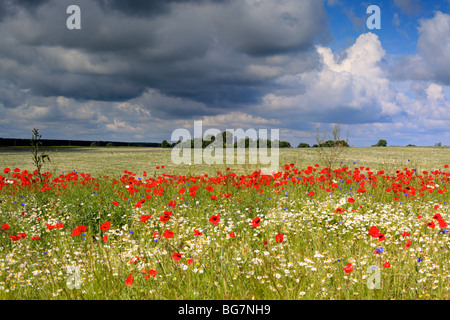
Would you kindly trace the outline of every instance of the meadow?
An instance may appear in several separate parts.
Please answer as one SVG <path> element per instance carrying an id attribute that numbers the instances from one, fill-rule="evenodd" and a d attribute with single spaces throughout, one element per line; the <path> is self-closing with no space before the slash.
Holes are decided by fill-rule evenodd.
<path id="1" fill-rule="evenodd" d="M 450 287 L 449 254 L 449 209 L 447 185 L 450 177 L 450 148 L 438 147 L 347 148 L 331 169 L 324 166 L 314 149 L 281 149 L 279 172 L 272 175 L 262 175 L 258 165 L 221 164 L 173 165 L 170 149 L 121 147 L 101 148 L 44 148 L 52 160 L 44 164 L 41 181 L 33 165 L 30 148 L 0 148 L 0 300 L 38 299 L 48 300 L 93 299 L 245 300 L 394 299 L 404 300 L 427 299 L 447 299 Z"/>

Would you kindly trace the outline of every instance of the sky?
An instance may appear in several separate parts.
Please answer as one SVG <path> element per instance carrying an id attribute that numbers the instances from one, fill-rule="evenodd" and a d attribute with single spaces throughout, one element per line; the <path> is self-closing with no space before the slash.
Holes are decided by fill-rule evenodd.
<path id="1" fill-rule="evenodd" d="M 289 141 L 294 148 L 302 141 L 314 145 L 316 132 L 329 132 L 339 122 L 342 136 L 354 147 L 371 146 L 383 138 L 390 146 L 450 144 L 450 1 L 398 0 L 382 1 L 308 0 L 69 0 L 0 0 L 0 138 L 31 138 L 33 128 L 38 128 L 44 139 L 96 140 L 134 142 L 169 142 L 175 129 L 185 128 L 193 134 L 194 121 L 202 121 L 203 129 L 262 130 L 279 130 L 280 140 Z M 380 7 L 380 29 L 369 29 L 367 22 L 375 12 L 366 10 L 372 5 Z M 71 4 L 79 7 L 79 19 L 66 10 Z M 79 22 L 80 28 L 68 28 L 68 23 Z"/>

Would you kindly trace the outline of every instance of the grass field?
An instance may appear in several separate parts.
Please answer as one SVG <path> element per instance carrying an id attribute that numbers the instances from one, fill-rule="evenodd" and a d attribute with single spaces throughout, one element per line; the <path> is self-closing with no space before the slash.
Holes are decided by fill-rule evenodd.
<path id="1" fill-rule="evenodd" d="M 332 172 L 327 171 L 314 149 L 281 149 L 279 173 L 269 176 L 258 174 L 259 165 L 172 165 L 170 150 L 154 148 L 47 148 L 51 161 L 44 165 L 44 182 L 35 175 L 29 148 L 0 148 L 0 299 L 283 299 L 448 299 L 450 284 L 448 218 L 450 214 L 447 187 L 450 175 L 450 148 L 417 147 L 349 148 L 334 163 Z"/>

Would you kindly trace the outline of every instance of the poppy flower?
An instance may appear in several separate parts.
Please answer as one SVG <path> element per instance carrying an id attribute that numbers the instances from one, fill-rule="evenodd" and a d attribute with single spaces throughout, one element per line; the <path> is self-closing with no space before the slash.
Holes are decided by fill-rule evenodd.
<path id="1" fill-rule="evenodd" d="M 164 223 L 171 219 L 171 215 L 167 214 L 162 215 L 164 216 L 160 216 L 160 221 L 162 221 Z"/>
<path id="2" fill-rule="evenodd" d="M 258 217 L 255 217 L 252 221 L 252 225 L 250 226 L 255 227 L 259 227 L 259 225 L 261 221 L 262 220 Z"/>
<path id="3" fill-rule="evenodd" d="M 343 271 L 347 273 L 351 273 L 353 270 L 352 265 L 351 263 L 347 263 L 347 266 L 343 268 Z"/>
<path id="4" fill-rule="evenodd" d="M 139 257 L 137 256 L 135 256 L 130 259 L 130 264 L 135 264 L 139 259 Z"/>
<path id="5" fill-rule="evenodd" d="M 101 224 L 100 228 L 102 231 L 106 231 L 110 229 L 110 221 L 106 221 L 108 222 L 103 222 L 105 223 Z"/>
<path id="6" fill-rule="evenodd" d="M 355 201 L 355 199 L 351 198 L 349 198 L 348 201 L 350 203 L 354 203 Z"/>
<path id="7" fill-rule="evenodd" d="M 194 236 L 199 236 L 203 235 L 203 233 L 195 229 L 194 230 Z"/>
<path id="8" fill-rule="evenodd" d="M 207 188 L 206 186 L 206 190 L 210 192 L 214 191 L 213 190 L 213 187 L 212 186 L 208 186 Z"/>
<path id="9" fill-rule="evenodd" d="M 130 274 L 127 279 L 126 278 L 125 284 L 127 287 L 133 285 L 134 279 L 133 275 L 132 274 L 131 272 Z"/>
<path id="10" fill-rule="evenodd" d="M 445 228 L 449 225 L 442 219 L 438 220 L 438 221 L 440 228 Z"/>
<path id="11" fill-rule="evenodd" d="M 11 170 L 10 168 L 5 168 L 4 170 L 4 174 L 8 174 Z"/>
<path id="12" fill-rule="evenodd" d="M 48 224 L 46 224 L 47 229 L 51 230 L 55 228 L 55 226 Z"/>
<path id="13" fill-rule="evenodd" d="M 230 238 L 234 238 L 235 237 L 235 233 L 233 232 L 232 231 L 229 235 Z"/>
<path id="14" fill-rule="evenodd" d="M 118 206 L 120 204 L 118 202 L 112 201 L 112 203 L 114 206 Z"/>
<path id="15" fill-rule="evenodd" d="M 3 224 L 2 227 L 2 229 L 6 230 L 10 229 L 10 226 L 7 224 Z"/>
<path id="16" fill-rule="evenodd" d="M 388 262 L 384 262 L 383 265 L 385 268 L 390 268 L 391 266 L 392 265 Z"/>
<path id="17" fill-rule="evenodd" d="M 220 220 L 219 215 L 214 215 L 209 218 L 209 223 L 210 221 L 213 225 L 217 225 L 218 224 Z"/>
<path id="18" fill-rule="evenodd" d="M 75 228 L 74 230 L 73 228 L 72 235 L 70 236 L 76 237 L 74 236 L 79 236 L 81 233 L 79 229 L 80 228 Z"/>
<path id="19" fill-rule="evenodd" d="M 279 243 L 283 242 L 284 237 L 283 233 L 280 233 L 276 235 L 275 239 L 277 243 Z"/>
<path id="20" fill-rule="evenodd" d="M 13 241 L 17 241 L 22 237 L 15 235 L 9 235 L 9 238 L 13 239 L 11 240 Z"/>
<path id="21" fill-rule="evenodd" d="M 168 238 L 173 238 L 174 234 L 175 233 L 171 231 L 166 229 L 164 233 L 162 235 L 163 237 Z"/>
<path id="22" fill-rule="evenodd" d="M 429 227 L 433 229 L 435 228 L 435 224 L 432 220 L 431 222 L 429 222 L 426 224 L 428 228 Z"/>
<path id="23" fill-rule="evenodd" d="M 373 237 L 378 237 L 380 233 L 380 231 L 376 226 L 372 226 L 368 231 L 368 234 Z"/>
<path id="24" fill-rule="evenodd" d="M 182 254 L 180 253 L 175 252 L 172 257 L 174 260 L 178 261 L 182 258 Z"/>
<path id="25" fill-rule="evenodd" d="M 140 221 L 144 223 L 149 219 L 151 218 L 151 215 L 143 215 L 140 217 Z"/>
<path id="26" fill-rule="evenodd" d="M 64 228 L 64 224 L 61 222 L 57 222 L 59 223 L 56 223 L 55 227 L 58 229 L 63 229 Z"/>
<path id="27" fill-rule="evenodd" d="M 410 247 L 412 243 L 412 241 L 411 240 L 407 240 L 405 244 L 406 247 Z"/>
<path id="28" fill-rule="evenodd" d="M 182 188 L 178 190 L 178 193 L 183 194 L 185 193 L 185 189 L 183 188 Z"/>
<path id="29" fill-rule="evenodd" d="M 381 232 L 378 236 L 379 241 L 384 241 L 385 239 L 385 237 Z"/>
<path id="30" fill-rule="evenodd" d="M 403 237 L 410 236 L 410 233 L 408 232 L 404 232 L 402 235 Z"/>
<path id="31" fill-rule="evenodd" d="M 211 195 L 210 199 L 211 198 L 213 200 L 217 200 L 218 197 L 215 195 Z"/>
<path id="32" fill-rule="evenodd" d="M 108 236 L 105 234 L 102 238 L 105 243 L 108 239 Z"/>
<path id="33" fill-rule="evenodd" d="M 192 264 L 193 263 L 193 259 L 192 258 L 188 258 L 187 261 L 188 265 Z"/>

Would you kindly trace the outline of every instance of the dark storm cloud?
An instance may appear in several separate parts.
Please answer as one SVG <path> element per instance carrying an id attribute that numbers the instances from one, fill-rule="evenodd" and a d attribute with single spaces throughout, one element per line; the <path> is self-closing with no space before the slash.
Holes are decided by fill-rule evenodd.
<path id="1" fill-rule="evenodd" d="M 150 16 L 167 13 L 170 11 L 170 7 L 175 4 L 186 3 L 195 3 L 208 2 L 207 0 L 139 0 L 129 1 L 119 0 L 95 0 L 102 8 L 119 12 L 126 15 L 146 16 Z M 209 2 L 214 2 L 219 3 L 227 2 L 230 0 L 209 0 Z"/>
<path id="2" fill-rule="evenodd" d="M 41 5 L 50 0 L 0 0 L 0 22 L 2 22 L 4 18 L 14 16 L 17 12 L 19 7 L 20 8 L 25 9 L 31 13 L 34 10 Z"/>
<path id="3" fill-rule="evenodd" d="M 29 89 L 32 94 L 46 96 L 63 96 L 80 100 L 123 101 L 138 97 L 147 89 L 154 89 L 166 95 L 204 103 L 212 110 L 245 108 L 246 105 L 258 103 L 264 94 L 277 86 L 272 82 L 283 73 L 297 73 L 316 67 L 314 42 L 326 29 L 327 18 L 321 1 L 305 0 L 266 1 L 256 2 L 232 0 L 220 1 L 195 0 L 191 1 L 125 1 L 103 0 L 93 1 L 81 0 L 76 2 L 81 9 L 81 30 L 68 30 L 65 26 L 67 17 L 66 8 L 73 3 L 67 0 L 36 2 L 33 12 L 24 4 L 7 2 L 11 9 L 21 13 L 15 19 L 5 20 L 0 27 L 0 41 L 4 44 L 0 49 L 0 78 L 22 89 Z M 178 108 L 165 108 L 157 112 L 175 112 L 174 117 L 187 112 Z"/>

